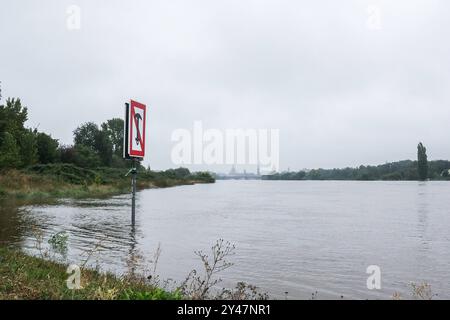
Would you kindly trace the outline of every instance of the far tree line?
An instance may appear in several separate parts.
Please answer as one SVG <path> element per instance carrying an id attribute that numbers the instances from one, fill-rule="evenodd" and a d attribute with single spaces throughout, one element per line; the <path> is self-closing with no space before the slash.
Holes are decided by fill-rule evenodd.
<path id="1" fill-rule="evenodd" d="M 63 145 L 49 134 L 24 126 L 28 118 L 28 108 L 22 105 L 20 99 L 7 99 L 5 104 L 0 106 L 0 169 L 24 168 L 36 164 L 63 163 L 70 163 L 81 167 L 90 168 L 103 166 L 112 167 L 125 167 L 126 163 L 122 156 L 123 152 L 123 120 L 118 118 L 108 120 L 99 126 L 92 122 L 84 123 L 74 130 L 74 141 L 72 145 Z"/>
<path id="2" fill-rule="evenodd" d="M 450 180 L 450 176 L 449 172 L 450 166 L 450 161 L 442 160 L 428 161 L 426 148 L 420 142 L 417 147 L 417 161 L 407 160 L 395 162 L 374 166 L 366 166 L 362 165 L 356 168 L 330 169 L 324 169 L 304 170 L 296 172 L 285 172 L 262 176 L 264 180 L 360 180 L 364 181 L 377 180 L 387 180 L 391 181 L 400 180 Z"/>

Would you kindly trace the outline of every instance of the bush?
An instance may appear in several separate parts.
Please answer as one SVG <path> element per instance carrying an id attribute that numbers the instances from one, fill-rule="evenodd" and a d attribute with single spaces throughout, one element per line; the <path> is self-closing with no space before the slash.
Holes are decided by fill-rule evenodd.
<path id="1" fill-rule="evenodd" d="M 94 168 L 100 166 L 102 162 L 98 154 L 93 150 L 89 147 L 82 145 L 77 145 L 75 148 L 75 159 L 74 164 L 80 167 L 87 168 Z"/>
<path id="2" fill-rule="evenodd" d="M 41 174 L 56 177 L 61 180 L 69 183 L 83 185 L 86 183 L 90 184 L 96 182 L 97 173 L 94 171 L 88 169 L 77 167 L 71 164 L 48 164 L 46 165 L 36 165 L 32 166 L 27 169 L 28 172 L 33 173 Z"/>
<path id="3" fill-rule="evenodd" d="M 25 167 L 36 163 L 38 159 L 37 147 L 36 140 L 35 136 L 31 130 L 25 130 L 20 136 L 18 140 L 19 150 L 21 162 L 21 166 Z"/>
<path id="4" fill-rule="evenodd" d="M 168 178 L 175 179 L 183 179 L 189 176 L 190 174 L 190 173 L 189 169 L 185 168 L 180 168 L 176 169 L 170 169 L 163 172 L 163 175 Z"/>
<path id="5" fill-rule="evenodd" d="M 13 136 L 8 132 L 4 132 L 1 138 L 2 142 L 0 146 L 0 168 L 15 168 L 19 166 L 20 162 L 19 149 Z"/>
<path id="6" fill-rule="evenodd" d="M 44 164 L 57 162 L 58 158 L 58 141 L 50 136 L 44 133 L 36 133 L 36 139 L 37 151 L 39 163 Z"/>

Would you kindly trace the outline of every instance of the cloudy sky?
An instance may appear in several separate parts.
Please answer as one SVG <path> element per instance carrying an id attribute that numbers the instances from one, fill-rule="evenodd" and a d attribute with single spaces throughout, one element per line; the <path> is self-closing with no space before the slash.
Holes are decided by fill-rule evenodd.
<path id="1" fill-rule="evenodd" d="M 48 132 L 65 144 L 72 143 L 72 131 L 82 122 L 92 121 L 99 123 L 111 117 L 123 117 L 123 103 L 132 97 L 149 105 L 149 125 L 146 163 L 157 169 L 171 167 L 172 131 L 178 128 L 191 129 L 195 120 L 202 120 L 204 128 L 255 128 L 280 129 L 280 169 L 354 166 L 362 164 L 375 164 L 416 157 L 416 146 L 419 141 L 425 142 L 431 159 L 450 159 L 450 3 L 444 0 L 298 1 L 235 0 L 123 1 L 2 0 L 0 10 L 0 77 L 4 97 L 20 97 L 29 108 L 29 126 Z M 81 8 L 81 29 L 69 30 L 67 10 L 71 4 Z"/>

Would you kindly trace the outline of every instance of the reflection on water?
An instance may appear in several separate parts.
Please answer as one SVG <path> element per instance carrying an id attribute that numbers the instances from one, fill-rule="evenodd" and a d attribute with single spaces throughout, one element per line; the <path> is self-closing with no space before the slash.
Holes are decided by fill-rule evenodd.
<path id="1" fill-rule="evenodd" d="M 21 246 L 25 236 L 29 231 L 33 223 L 31 223 L 29 218 L 30 216 L 26 213 L 27 209 L 22 207 L 23 202 L 15 200 L 7 199 L 0 199 L 0 245 L 10 245 Z"/>
<path id="2" fill-rule="evenodd" d="M 238 281 L 246 281 L 267 290 L 274 298 L 284 298 L 284 292 L 288 292 L 288 298 L 310 298 L 312 292 L 318 291 L 319 298 L 389 298 L 396 291 L 407 297 L 410 291 L 408 283 L 426 281 L 441 298 L 450 298 L 450 237 L 448 233 L 450 225 L 450 184 L 443 182 L 362 182 L 228 181 L 220 181 L 215 184 L 146 190 L 138 193 L 137 222 L 135 229 L 130 225 L 130 199 L 128 195 L 99 200 L 64 200 L 52 205 L 29 205 L 18 208 L 12 204 L 0 204 L 0 241 L 35 253 L 32 227 L 43 230 L 46 236 L 44 245 L 49 235 L 65 230 L 69 235 L 69 262 L 80 263 L 96 248 L 89 260 L 89 265 L 119 273 L 137 271 L 135 262 L 139 260 L 138 268 L 146 268 L 160 242 L 162 250 L 157 271 L 164 279 L 171 278 L 181 282 L 191 269 L 202 267 L 193 250 L 207 250 L 219 238 L 234 242 L 237 248 L 233 261 L 236 265 L 222 274 L 223 286 L 231 286 Z M 380 265 L 382 276 L 382 290 L 367 290 L 366 285 L 366 268 L 370 265 Z"/>

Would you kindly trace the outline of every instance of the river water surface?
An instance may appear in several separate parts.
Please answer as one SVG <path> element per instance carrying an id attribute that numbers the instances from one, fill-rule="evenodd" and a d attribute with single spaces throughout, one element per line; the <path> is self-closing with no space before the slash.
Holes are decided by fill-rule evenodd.
<path id="1" fill-rule="evenodd" d="M 156 271 L 161 278 L 182 281 L 192 268 L 202 268 L 199 259 L 193 252 L 197 250 L 208 251 L 218 238 L 222 238 L 236 245 L 235 255 L 229 258 L 235 265 L 221 274 L 222 286 L 229 287 L 241 280 L 257 286 L 274 298 L 290 298 L 309 299 L 316 290 L 318 299 L 367 299 L 390 298 L 395 291 L 407 298 L 411 296 L 410 282 L 427 282 L 439 298 L 450 298 L 450 182 L 395 182 L 279 181 L 218 181 L 217 183 L 161 189 L 148 189 L 137 194 L 137 221 L 134 230 L 130 225 L 130 196 L 126 195 L 100 200 L 62 200 L 52 205 L 31 205 L 18 207 L 7 203 L 0 203 L 0 242 L 37 254 L 36 235 L 41 231 L 46 239 L 51 235 L 64 230 L 69 235 L 67 261 L 81 264 L 88 250 L 98 247 L 88 264 L 119 273 L 127 272 L 131 260 L 153 268 L 154 255 L 159 245 L 161 249 Z M 366 282 L 369 275 L 366 271 L 369 265 L 379 266 L 381 271 L 381 290 L 368 290 Z"/>

